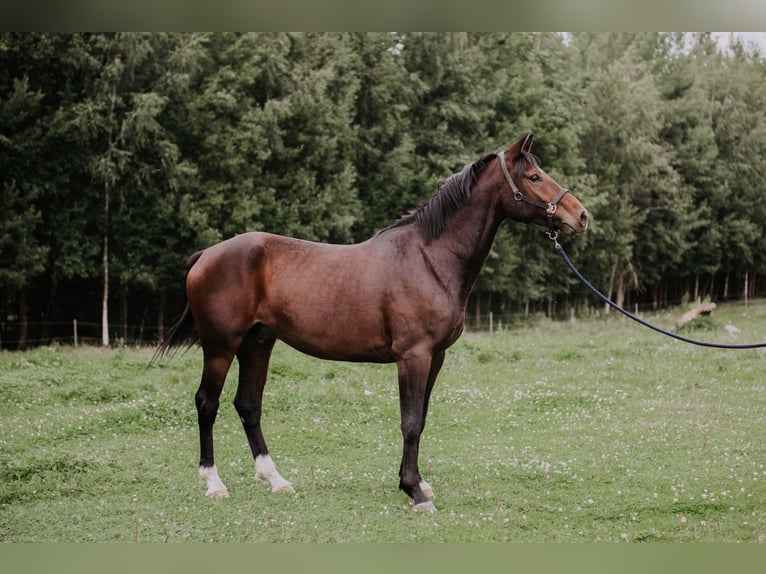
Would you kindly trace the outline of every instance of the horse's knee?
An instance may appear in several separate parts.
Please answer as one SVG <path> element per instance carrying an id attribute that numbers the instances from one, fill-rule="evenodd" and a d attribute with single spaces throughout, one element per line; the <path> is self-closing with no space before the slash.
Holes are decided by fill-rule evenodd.
<path id="1" fill-rule="evenodd" d="M 421 420 L 412 419 L 410 420 L 402 420 L 401 425 L 401 431 L 403 439 L 405 445 L 418 445 L 422 431 L 424 426 Z"/>
<path id="2" fill-rule="evenodd" d="M 250 417 L 255 416 L 260 414 L 260 409 L 258 403 L 251 398 L 243 397 L 238 394 L 233 401 L 234 407 L 240 416 Z"/>
<path id="3" fill-rule="evenodd" d="M 234 402 L 234 406 L 239 416 L 242 423 L 247 426 L 259 426 L 261 414 L 261 409 L 256 403 L 236 398 Z"/>

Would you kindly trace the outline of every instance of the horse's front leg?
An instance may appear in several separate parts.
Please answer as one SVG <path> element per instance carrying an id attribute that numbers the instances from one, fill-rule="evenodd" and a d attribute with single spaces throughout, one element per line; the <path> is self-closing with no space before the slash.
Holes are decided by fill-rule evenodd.
<path id="1" fill-rule="evenodd" d="M 425 427 L 426 420 L 431 393 L 438 375 L 444 362 L 445 352 L 442 351 L 435 354 L 432 358 L 429 371 L 423 406 L 423 413 L 421 430 L 421 434 Z M 430 499 L 434 498 L 434 494 L 431 485 L 426 482 L 421 475 L 419 485 L 424 494 Z"/>
<path id="2" fill-rule="evenodd" d="M 418 467 L 419 444 L 421 435 L 425 425 L 431 360 L 430 356 L 418 356 L 397 362 L 398 371 L 401 421 L 401 428 L 403 439 L 403 452 L 400 470 L 400 488 L 413 499 L 412 510 L 435 512 L 435 507 L 424 490 L 430 490 L 430 486 L 422 480 Z"/>

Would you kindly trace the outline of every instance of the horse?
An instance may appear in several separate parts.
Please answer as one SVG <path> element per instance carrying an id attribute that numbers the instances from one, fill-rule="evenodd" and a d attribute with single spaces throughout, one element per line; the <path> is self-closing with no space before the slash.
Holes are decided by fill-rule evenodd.
<path id="1" fill-rule="evenodd" d="M 234 401 L 255 462 L 255 478 L 269 483 L 273 492 L 294 492 L 293 487 L 277 470 L 269 452 L 261 426 L 262 399 L 272 350 L 277 340 L 311 356 L 327 360 L 397 364 L 402 450 L 398 487 L 411 498 L 412 510 L 435 512 L 432 487 L 422 477 L 418 467 L 419 441 L 425 426 L 430 396 L 448 349 L 463 332 L 469 294 L 486 259 L 499 226 L 506 219 L 541 227 L 553 236 L 559 233 L 569 235 L 586 231 L 589 215 L 581 202 L 544 172 L 531 150 L 534 135 L 528 132 L 507 150 L 488 153 L 442 182 L 429 200 L 362 243 L 347 245 L 318 243 L 261 232 L 248 232 L 225 240 L 192 255 L 187 263 L 183 312 L 161 341 L 157 351 L 161 356 L 172 347 L 199 344 L 204 354 L 201 381 L 195 396 L 200 440 L 200 478 L 206 483 L 208 497 L 226 497 L 230 494 L 219 476 L 214 457 L 213 428 L 226 375 L 235 357 L 239 364 L 238 385 Z"/>

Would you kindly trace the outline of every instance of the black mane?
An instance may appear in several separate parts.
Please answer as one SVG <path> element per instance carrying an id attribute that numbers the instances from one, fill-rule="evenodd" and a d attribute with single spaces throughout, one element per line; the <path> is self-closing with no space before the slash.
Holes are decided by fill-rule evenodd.
<path id="1" fill-rule="evenodd" d="M 492 152 L 473 163 L 467 165 L 459 172 L 452 175 L 446 180 L 440 183 L 436 192 L 425 204 L 403 216 L 385 230 L 403 226 L 415 223 L 419 225 L 425 245 L 429 244 L 431 240 L 436 238 L 444 231 L 449 217 L 455 212 L 469 202 L 472 188 L 483 168 L 495 157 L 496 153 Z"/>

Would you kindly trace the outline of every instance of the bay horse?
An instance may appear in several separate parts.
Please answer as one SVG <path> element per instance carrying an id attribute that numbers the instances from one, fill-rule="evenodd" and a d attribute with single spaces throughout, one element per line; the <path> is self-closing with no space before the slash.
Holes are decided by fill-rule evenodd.
<path id="1" fill-rule="evenodd" d="M 198 342 L 203 351 L 202 377 L 196 396 L 201 454 L 199 473 L 211 498 L 229 496 L 214 461 L 213 428 L 226 375 L 235 356 L 239 363 L 239 380 L 234 402 L 255 460 L 255 477 L 270 484 L 272 491 L 293 492 L 291 484 L 279 474 L 269 453 L 261 426 L 262 398 L 272 350 L 277 339 L 300 351 L 321 359 L 397 364 L 403 451 L 399 473 L 399 488 L 412 499 L 412 509 L 435 512 L 432 487 L 422 478 L 418 467 L 419 441 L 425 425 L 429 398 L 448 349 L 462 333 L 470 293 L 501 223 L 507 218 L 568 235 L 586 230 L 589 214 L 580 202 L 545 173 L 530 151 L 534 135 L 528 133 L 505 151 L 489 153 L 444 181 L 430 200 L 362 243 L 350 245 L 322 244 L 260 232 L 247 233 L 227 239 L 193 255 L 188 261 L 185 284 L 186 304 L 180 319 L 167 332 L 158 349 L 159 356 L 173 347 Z"/>

